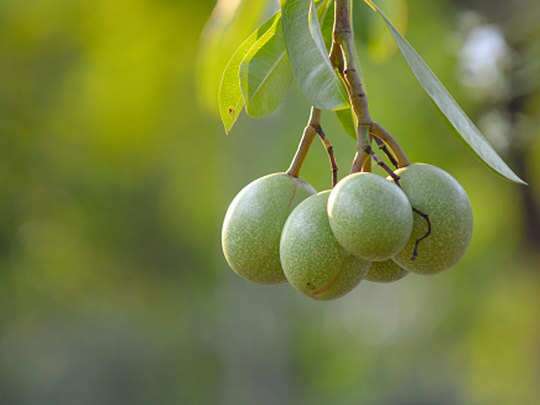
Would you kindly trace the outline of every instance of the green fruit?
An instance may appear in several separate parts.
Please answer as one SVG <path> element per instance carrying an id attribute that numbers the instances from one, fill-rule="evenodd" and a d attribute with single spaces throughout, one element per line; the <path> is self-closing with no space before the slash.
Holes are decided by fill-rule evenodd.
<path id="1" fill-rule="evenodd" d="M 426 234 L 428 227 L 427 221 L 418 214 L 414 213 L 414 229 L 405 249 L 394 257 L 394 261 L 404 268 L 412 272 L 427 274 L 437 273 L 455 265 L 465 253 L 472 236 L 473 221 L 471 205 L 466 192 L 454 178 L 440 168 L 425 164 L 415 164 L 398 170 L 396 174 L 401 177 L 399 183 L 409 199 L 412 206 L 429 216 L 432 228 L 432 234 L 418 244 L 418 256 L 413 260 L 415 242 Z"/>
<path id="2" fill-rule="evenodd" d="M 381 262 L 373 262 L 370 269 L 365 278 L 369 281 L 373 282 L 386 283 L 394 282 L 399 280 L 405 277 L 409 273 L 400 267 L 396 263 L 391 260 Z"/>
<path id="3" fill-rule="evenodd" d="M 357 173 L 349 176 L 340 182 L 331 193 L 328 204 L 328 213 L 331 228 L 338 242 L 350 253 L 367 260 L 374 261 L 383 261 L 392 257 L 404 248 L 411 234 L 413 223 L 412 209 L 406 195 L 393 183 L 380 176 L 369 173 Z"/>
<path id="4" fill-rule="evenodd" d="M 225 217 L 222 232 L 222 246 L 225 257 L 231 268 L 239 275 L 251 281 L 266 284 L 272 284 L 286 281 L 280 264 L 279 251 L 280 236 L 287 217 L 296 205 L 310 195 L 314 194 L 315 190 L 308 184 L 284 173 L 276 173 L 258 179 L 246 186 L 234 199 L 229 207 Z"/>
<path id="5" fill-rule="evenodd" d="M 287 220 L 282 235 L 280 247 L 281 262 L 288 281 L 297 289 L 312 298 L 320 300 L 328 300 L 340 297 L 351 291 L 362 280 L 369 268 L 370 263 L 347 253 L 337 242 L 329 226 L 326 208 L 330 191 L 326 191 L 310 197 L 297 206 Z"/>

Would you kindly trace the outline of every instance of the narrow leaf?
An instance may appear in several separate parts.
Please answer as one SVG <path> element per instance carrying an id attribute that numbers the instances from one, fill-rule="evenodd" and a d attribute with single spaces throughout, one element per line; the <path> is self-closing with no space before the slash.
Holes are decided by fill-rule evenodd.
<path id="1" fill-rule="evenodd" d="M 281 16 L 279 12 L 274 19 L 269 29 L 253 44 L 240 66 L 240 80 L 242 91 L 246 105 L 246 111 L 250 116 L 257 117 L 266 115 L 274 111 L 279 105 L 288 91 L 292 80 L 292 74 L 286 50 L 281 27 Z"/>
<path id="2" fill-rule="evenodd" d="M 461 108 L 422 58 L 404 37 L 399 32 L 383 12 L 376 6 L 372 0 L 365 0 L 371 7 L 375 9 L 384 20 L 396 42 L 401 52 L 420 84 L 447 118 L 464 140 L 479 157 L 490 167 L 495 171 L 508 179 L 517 183 L 527 184 L 518 177 L 500 157 L 472 121 Z"/>
<path id="3" fill-rule="evenodd" d="M 283 29 L 289 60 L 292 66 L 295 77 L 302 91 L 312 105 L 318 108 L 326 110 L 337 110 L 346 108 L 348 104 L 344 89 L 332 66 L 328 57 L 328 51 L 325 45 L 313 0 L 281 0 L 283 19 Z"/>
<path id="4" fill-rule="evenodd" d="M 227 65 L 223 74 L 218 93 L 218 103 L 219 111 L 226 133 L 229 133 L 237 120 L 244 107 L 244 99 L 242 93 L 239 76 L 240 76 L 240 65 L 251 48 L 257 41 L 272 25 L 276 17 L 273 17 L 262 25 L 259 29 L 252 33 L 239 47 L 232 56 Z"/>

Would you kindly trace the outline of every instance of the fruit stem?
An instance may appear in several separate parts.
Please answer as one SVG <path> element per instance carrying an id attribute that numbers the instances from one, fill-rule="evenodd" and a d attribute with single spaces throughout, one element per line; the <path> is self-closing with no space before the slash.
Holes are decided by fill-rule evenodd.
<path id="1" fill-rule="evenodd" d="M 318 136 L 326 150 L 330 164 L 332 177 L 332 188 L 338 183 L 338 168 L 332 145 L 321 126 L 321 110 L 312 106 L 310 113 L 310 116 L 307 124 L 304 130 L 302 137 L 295 155 L 287 172 L 290 176 L 299 177 L 300 172 L 307 155 L 315 137 Z"/>
<path id="2" fill-rule="evenodd" d="M 300 171 L 306 158 L 314 139 L 317 134 L 316 127 L 320 127 L 321 110 L 314 107 L 311 107 L 310 116 L 307 124 L 303 132 L 303 134 L 292 162 L 286 173 L 291 176 L 295 177 L 299 177 Z"/>
<path id="3" fill-rule="evenodd" d="M 375 138 L 378 147 L 387 157 L 393 166 L 396 168 L 398 167 L 398 163 L 397 160 L 394 155 L 388 148 L 386 144 L 378 138 Z"/>
<path id="4" fill-rule="evenodd" d="M 371 159 L 373 159 L 378 166 L 382 168 L 382 170 L 386 172 L 396 183 L 399 187 L 399 182 L 400 178 L 390 167 L 373 152 L 371 146 L 368 146 L 367 154 L 366 159 L 362 164 L 361 168 L 361 172 L 370 171 L 363 169 L 371 166 Z"/>
<path id="5" fill-rule="evenodd" d="M 385 148 L 387 144 L 395 156 L 395 165 L 399 168 L 410 166 L 410 162 L 405 152 L 393 136 L 379 124 L 375 122 L 373 122 L 370 128 L 370 134 L 379 140 L 383 142 L 384 148 Z M 378 143 L 378 144 L 384 152 L 383 146 Z M 388 153 L 387 154 L 392 162 L 392 159 Z"/>
<path id="6" fill-rule="evenodd" d="M 338 168 L 337 164 L 333 150 L 333 146 L 327 137 L 321 126 L 319 126 L 316 130 L 318 134 L 321 141 L 326 149 L 330 164 L 331 168 L 332 176 L 332 187 L 336 186 L 338 182 Z"/>
<path id="7" fill-rule="evenodd" d="M 409 166 L 410 162 L 405 152 L 393 137 L 381 126 L 373 121 L 369 131 L 370 136 L 369 139 L 371 145 L 372 139 L 375 139 L 378 147 L 388 158 L 392 165 L 396 168 L 401 168 Z M 392 176 L 391 170 L 387 165 L 376 156 L 371 147 L 365 149 L 366 154 L 361 155 L 359 154 L 356 155 L 355 164 L 361 167 L 360 171 L 365 172 L 371 171 L 371 160 L 373 159 L 380 166 Z M 353 164 L 353 172 L 355 171 L 355 167 Z M 363 158 L 361 162 L 358 159 Z"/>
<path id="8" fill-rule="evenodd" d="M 367 156 L 363 163 L 361 167 L 361 172 L 371 172 L 372 170 L 372 160 L 370 156 Z M 373 138 L 370 134 L 369 141 L 371 145 Z"/>

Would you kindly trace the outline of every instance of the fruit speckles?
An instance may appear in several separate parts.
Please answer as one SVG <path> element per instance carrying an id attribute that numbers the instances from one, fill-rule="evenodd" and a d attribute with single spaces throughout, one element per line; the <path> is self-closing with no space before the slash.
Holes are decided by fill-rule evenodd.
<path id="1" fill-rule="evenodd" d="M 332 192 L 328 204 L 328 213 L 332 230 L 339 243 L 350 253 L 367 260 L 380 261 L 388 259 L 402 250 L 407 242 L 411 233 L 413 224 L 412 209 L 406 195 L 393 183 L 382 177 L 369 173 L 358 173 L 349 176 L 341 181 Z"/>
<path id="2" fill-rule="evenodd" d="M 291 210 L 301 201 L 316 191 L 305 182 L 282 173 L 276 173 L 259 179 L 249 184 L 235 197 L 226 214 L 222 231 L 222 245 L 225 257 L 231 268 L 239 275 L 251 281 L 266 284 L 280 283 L 285 281 L 279 258 L 279 244 L 282 228 Z"/>
<path id="3" fill-rule="evenodd" d="M 249 184 L 234 198 L 226 214 L 222 231 L 222 244 L 225 257 L 232 270 L 247 280 L 264 284 L 274 284 L 287 281 L 295 288 L 307 296 L 317 300 L 329 300 L 341 297 L 353 290 L 363 279 L 380 283 L 396 282 L 410 273 L 431 274 L 450 268 L 462 257 L 470 241 L 472 232 L 472 211 L 467 195 L 455 179 L 441 169 L 425 164 L 414 164 L 395 171 L 400 178 L 398 186 L 390 177 L 386 179 L 371 173 L 358 173 L 347 176 L 333 189 L 316 194 L 310 185 L 287 173 L 277 173 L 263 177 Z M 414 258 L 413 251 L 418 244 L 418 255 Z"/>
<path id="4" fill-rule="evenodd" d="M 382 283 L 388 283 L 398 281 L 407 276 L 408 272 L 404 269 L 391 260 L 387 260 L 382 262 L 374 262 L 366 276 L 366 280 L 373 282 Z"/>
<path id="5" fill-rule="evenodd" d="M 349 254 L 337 242 L 330 228 L 326 211 L 326 205 L 330 192 L 326 191 L 310 197 L 301 203 L 291 214 L 285 225 L 281 239 L 280 250 L 281 261 L 288 281 L 293 286 L 305 294 L 315 299 L 326 300 L 341 297 L 353 289 L 362 280 L 370 266 L 369 262 Z"/>

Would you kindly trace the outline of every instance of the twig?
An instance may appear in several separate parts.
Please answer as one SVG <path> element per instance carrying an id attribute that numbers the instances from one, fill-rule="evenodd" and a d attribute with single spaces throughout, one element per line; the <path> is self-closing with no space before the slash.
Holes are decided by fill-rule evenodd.
<path id="1" fill-rule="evenodd" d="M 327 153 L 331 167 L 332 175 L 332 187 L 336 186 L 338 182 L 338 167 L 333 150 L 333 146 L 327 137 L 321 126 L 317 126 L 316 130 L 327 152 Z"/>
<path id="2" fill-rule="evenodd" d="M 310 113 L 310 116 L 297 150 L 289 168 L 286 173 L 294 177 L 299 177 L 300 171 L 315 137 L 318 136 L 324 146 L 328 156 L 330 163 L 332 175 L 332 188 L 338 183 L 338 168 L 332 145 L 321 126 L 321 110 L 312 106 Z"/>
<path id="3" fill-rule="evenodd" d="M 372 160 L 370 155 L 364 162 L 362 165 L 361 170 L 361 172 L 371 172 L 372 170 Z M 370 145 L 371 145 L 373 138 L 370 134 L 369 139 L 369 141 Z"/>
<path id="4" fill-rule="evenodd" d="M 299 177 L 300 171 L 315 137 L 317 134 L 316 128 L 320 126 L 321 111 L 319 109 L 312 107 L 310 112 L 310 116 L 307 124 L 305 128 L 300 142 L 294 157 L 289 168 L 286 173 L 294 177 Z"/>
<path id="5" fill-rule="evenodd" d="M 410 162 L 405 152 L 399 144 L 392 135 L 379 124 L 375 122 L 373 122 L 370 127 L 370 134 L 381 141 L 385 144 L 389 146 L 391 150 L 395 155 L 395 159 L 394 161 L 396 166 L 400 168 L 405 167 L 410 165 Z M 385 152 L 389 158 L 392 160 L 389 153 Z"/>
<path id="6" fill-rule="evenodd" d="M 366 151 L 368 155 L 369 156 L 374 160 L 376 164 L 384 170 L 396 183 L 399 187 L 399 182 L 400 178 L 389 166 L 374 153 L 371 147 L 371 146 L 368 145 L 367 151 Z"/>
<path id="7" fill-rule="evenodd" d="M 396 168 L 398 167 L 398 163 L 394 155 L 388 148 L 386 144 L 380 139 L 379 138 L 375 138 L 376 143 L 379 149 L 380 150 L 385 154 L 392 165 Z"/>

